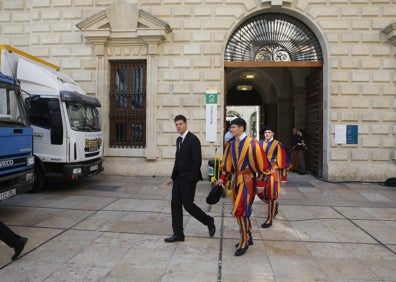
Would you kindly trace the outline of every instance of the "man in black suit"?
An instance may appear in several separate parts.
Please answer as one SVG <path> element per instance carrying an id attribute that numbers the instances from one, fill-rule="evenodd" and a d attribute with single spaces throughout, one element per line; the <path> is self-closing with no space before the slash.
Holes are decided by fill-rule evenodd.
<path id="1" fill-rule="evenodd" d="M 7 244 L 10 248 L 14 248 L 15 253 L 14 254 L 11 259 L 15 260 L 18 258 L 22 251 L 28 239 L 20 236 L 16 234 L 2 222 L 0 220 L 0 240 Z"/>
<path id="2" fill-rule="evenodd" d="M 203 180 L 200 168 L 202 162 L 201 145 L 199 139 L 192 133 L 188 131 L 186 116 L 178 115 L 174 118 L 176 129 L 180 135 L 177 140 L 177 147 L 174 167 L 172 173 L 171 180 L 167 185 L 173 185 L 172 190 L 171 210 L 172 214 L 172 221 L 173 235 L 163 240 L 169 243 L 180 241 L 184 241 L 183 222 L 183 208 L 200 222 L 208 227 L 209 235 L 213 237 L 216 230 L 214 222 L 214 218 L 208 215 L 197 206 L 194 201 L 196 185 L 199 180 Z"/>

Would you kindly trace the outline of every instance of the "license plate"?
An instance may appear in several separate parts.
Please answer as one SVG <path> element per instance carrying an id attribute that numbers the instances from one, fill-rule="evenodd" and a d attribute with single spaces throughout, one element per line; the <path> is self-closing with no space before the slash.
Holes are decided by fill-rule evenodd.
<path id="1" fill-rule="evenodd" d="M 10 190 L 0 193 L 0 200 L 4 200 L 12 197 L 16 195 L 16 189 L 11 189 L 13 190 Z"/>
<path id="2" fill-rule="evenodd" d="M 93 165 L 95 166 L 91 166 L 90 169 L 91 172 L 97 170 L 98 169 L 98 165 Z"/>

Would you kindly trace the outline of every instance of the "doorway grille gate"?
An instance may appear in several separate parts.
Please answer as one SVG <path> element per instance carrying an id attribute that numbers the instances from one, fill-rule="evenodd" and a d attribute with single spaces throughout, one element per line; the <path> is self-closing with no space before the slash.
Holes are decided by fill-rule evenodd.
<path id="1" fill-rule="evenodd" d="M 288 15 L 276 13 L 268 13 L 253 17 L 242 24 L 233 34 L 227 44 L 225 55 L 225 61 L 277 61 L 281 62 L 294 61 L 323 61 L 320 45 L 316 37 L 310 29 L 302 22 Z"/>

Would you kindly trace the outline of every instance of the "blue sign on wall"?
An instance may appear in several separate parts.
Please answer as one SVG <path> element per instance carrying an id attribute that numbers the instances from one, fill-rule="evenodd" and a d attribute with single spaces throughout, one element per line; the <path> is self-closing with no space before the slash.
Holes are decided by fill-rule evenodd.
<path id="1" fill-rule="evenodd" d="M 346 138 L 347 144 L 358 144 L 358 126 L 356 125 L 347 125 L 346 130 Z"/>

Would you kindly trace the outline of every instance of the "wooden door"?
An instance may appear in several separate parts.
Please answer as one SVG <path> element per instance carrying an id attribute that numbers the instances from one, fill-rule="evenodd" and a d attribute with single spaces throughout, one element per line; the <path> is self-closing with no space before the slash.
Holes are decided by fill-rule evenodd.
<path id="1" fill-rule="evenodd" d="M 323 72 L 322 68 L 315 68 L 311 74 L 306 79 L 306 87 L 307 91 L 306 96 L 306 121 L 305 138 L 308 148 L 306 155 L 306 168 L 315 176 L 320 178 L 323 177 Z"/>

